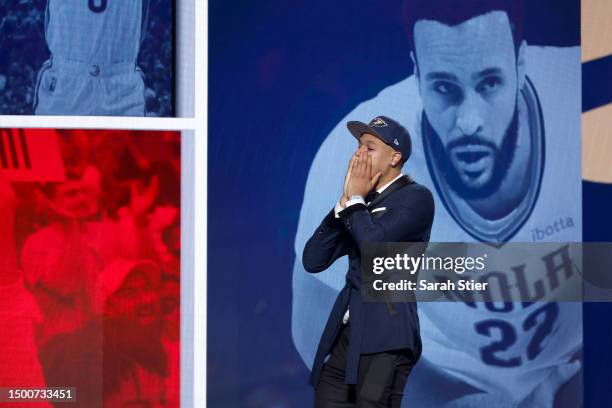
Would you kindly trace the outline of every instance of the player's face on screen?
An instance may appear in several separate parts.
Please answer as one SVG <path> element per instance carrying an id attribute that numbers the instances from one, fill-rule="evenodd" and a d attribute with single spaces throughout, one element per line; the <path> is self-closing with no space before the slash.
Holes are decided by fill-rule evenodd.
<path id="1" fill-rule="evenodd" d="M 518 85 L 516 56 L 510 24 L 506 14 L 502 12 L 491 12 L 473 18 L 456 26 L 448 26 L 436 21 L 420 20 L 414 26 L 415 52 L 421 96 L 426 117 L 444 147 L 452 168 L 464 190 L 478 190 L 489 186 L 499 173 L 500 152 L 515 114 Z"/>
<path id="2" fill-rule="evenodd" d="M 157 322 L 159 318 L 159 298 L 157 292 L 157 286 L 152 277 L 142 270 L 135 269 L 126 278 L 119 289 L 111 295 L 107 302 L 106 315 L 126 317 L 130 319 L 141 326 L 148 326 Z"/>
<path id="3" fill-rule="evenodd" d="M 394 157 L 397 153 L 396 151 L 377 137 L 371 134 L 365 133 L 359 138 L 359 148 L 364 148 L 366 153 L 372 158 L 372 174 L 374 175 L 379 172 L 384 176 L 390 169 Z"/>

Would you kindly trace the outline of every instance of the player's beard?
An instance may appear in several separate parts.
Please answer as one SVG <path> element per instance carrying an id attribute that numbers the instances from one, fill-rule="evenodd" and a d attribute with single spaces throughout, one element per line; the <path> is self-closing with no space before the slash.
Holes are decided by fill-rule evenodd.
<path id="1" fill-rule="evenodd" d="M 452 142 L 445 146 L 436 132 L 431 125 L 424 110 L 423 113 L 423 137 L 428 138 L 427 143 L 431 149 L 431 162 L 441 174 L 450 188 L 462 199 L 479 199 L 488 197 L 497 191 L 507 174 L 516 152 L 518 137 L 518 105 L 516 105 L 512 118 L 506 130 L 500 147 L 487 140 L 477 136 L 463 136 L 458 140 Z M 471 143 L 479 144 L 488 146 L 493 152 L 493 169 L 491 177 L 485 184 L 477 188 L 469 187 L 461 178 L 450 157 L 451 149 L 456 146 Z"/>

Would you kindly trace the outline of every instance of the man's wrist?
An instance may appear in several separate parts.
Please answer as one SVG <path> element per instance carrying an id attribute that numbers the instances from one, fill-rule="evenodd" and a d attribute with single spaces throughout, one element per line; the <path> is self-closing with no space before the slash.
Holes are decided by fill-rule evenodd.
<path id="1" fill-rule="evenodd" d="M 350 196 L 343 195 L 339 201 L 340 204 L 343 209 L 347 206 L 347 203 L 361 202 L 365 202 L 365 199 L 363 195 L 358 194 L 354 194 L 349 197 Z"/>
<path id="2" fill-rule="evenodd" d="M 342 208 L 344 208 L 346 204 L 349 200 L 349 199 L 346 195 L 342 195 L 342 196 L 339 201 Z"/>
<path id="3" fill-rule="evenodd" d="M 365 189 L 367 188 L 357 187 L 358 188 L 353 187 L 348 189 L 347 190 L 345 194 L 350 200 L 354 196 L 359 196 L 364 197 L 368 194 L 369 190 Z"/>

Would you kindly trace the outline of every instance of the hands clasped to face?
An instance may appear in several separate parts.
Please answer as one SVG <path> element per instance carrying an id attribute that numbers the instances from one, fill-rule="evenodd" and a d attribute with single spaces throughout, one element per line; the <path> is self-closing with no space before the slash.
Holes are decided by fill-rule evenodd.
<path id="1" fill-rule="evenodd" d="M 343 196 L 340 203 L 343 205 L 352 197 L 356 195 L 364 197 L 376 186 L 382 174 L 380 171 L 373 174 L 372 158 L 368 153 L 366 146 L 362 145 L 355 153 L 350 160 L 344 183 Z"/>

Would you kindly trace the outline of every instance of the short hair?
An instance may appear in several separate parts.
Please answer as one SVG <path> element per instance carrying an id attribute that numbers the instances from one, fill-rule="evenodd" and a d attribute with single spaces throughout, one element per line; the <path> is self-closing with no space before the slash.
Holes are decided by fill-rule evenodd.
<path id="1" fill-rule="evenodd" d="M 458 25 L 475 17 L 495 11 L 502 11 L 506 13 L 511 27 L 516 55 L 523 39 L 524 15 L 524 0 L 405 0 L 402 9 L 402 15 L 408 37 L 409 45 L 412 51 L 415 51 L 414 34 L 414 26 L 418 20 L 433 20 L 452 27 Z"/>

